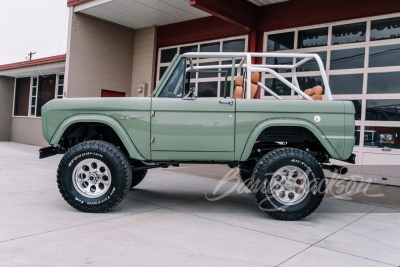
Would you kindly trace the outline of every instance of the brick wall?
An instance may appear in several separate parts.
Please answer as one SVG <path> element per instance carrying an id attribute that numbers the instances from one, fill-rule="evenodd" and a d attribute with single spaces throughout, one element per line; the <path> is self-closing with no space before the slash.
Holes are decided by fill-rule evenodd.
<path id="1" fill-rule="evenodd" d="M 67 76 L 67 97 L 71 98 L 82 97 L 101 97 L 101 89 L 123 92 L 129 97 L 131 93 L 132 73 L 132 64 L 134 41 L 134 31 L 130 29 L 100 20 L 90 17 L 72 12 L 70 22 L 70 37 L 69 50 L 67 54 L 66 74 Z"/>
<path id="2" fill-rule="evenodd" d="M 154 87 L 154 76 L 156 48 L 155 46 L 156 40 L 156 35 L 157 31 L 156 27 L 153 27 L 145 29 L 135 31 L 134 46 L 133 62 L 132 77 L 132 87 L 131 96 L 138 96 L 138 90 L 137 92 L 138 85 L 146 83 L 148 85 L 147 94 L 148 96 Z"/>
<path id="3" fill-rule="evenodd" d="M 41 118 L 14 117 L 12 118 L 11 137 L 11 141 L 25 144 L 41 146 L 49 146 L 46 142 L 43 137 L 41 121 Z"/>

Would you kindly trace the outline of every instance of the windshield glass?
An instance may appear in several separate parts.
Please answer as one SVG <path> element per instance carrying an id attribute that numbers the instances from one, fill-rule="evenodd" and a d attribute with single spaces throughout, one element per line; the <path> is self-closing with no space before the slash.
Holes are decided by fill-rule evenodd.
<path id="1" fill-rule="evenodd" d="M 186 58 L 181 58 L 174 71 L 169 78 L 168 82 L 166 84 L 161 92 L 158 97 L 179 98 L 183 97 L 183 93 L 185 78 L 185 77 Z"/>

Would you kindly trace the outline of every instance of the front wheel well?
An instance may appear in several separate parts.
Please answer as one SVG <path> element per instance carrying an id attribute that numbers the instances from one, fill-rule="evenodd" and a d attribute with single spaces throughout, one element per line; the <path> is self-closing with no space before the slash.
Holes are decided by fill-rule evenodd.
<path id="1" fill-rule="evenodd" d="M 66 151 L 79 143 L 91 140 L 100 140 L 108 142 L 113 144 L 122 150 L 125 155 L 129 155 L 126 148 L 121 140 L 113 128 L 108 125 L 103 123 L 85 122 L 80 122 L 71 125 L 66 129 L 60 139 L 59 144 L 62 150 Z"/>

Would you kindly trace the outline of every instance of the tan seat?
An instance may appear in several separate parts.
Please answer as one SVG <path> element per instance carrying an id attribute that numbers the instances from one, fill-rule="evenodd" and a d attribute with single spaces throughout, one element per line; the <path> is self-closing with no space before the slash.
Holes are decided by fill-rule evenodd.
<path id="1" fill-rule="evenodd" d="M 239 76 L 235 78 L 235 87 L 233 96 L 235 99 L 239 99 L 242 98 L 243 92 L 243 77 L 241 76 Z"/>
<path id="2" fill-rule="evenodd" d="M 304 93 L 311 97 L 314 100 L 322 100 L 322 97 L 323 87 L 319 85 L 312 88 L 305 90 Z M 302 98 L 303 101 L 306 98 Z"/>
<path id="3" fill-rule="evenodd" d="M 243 78 L 242 76 L 238 76 L 237 78 L 236 76 L 235 83 L 234 98 L 242 98 L 243 96 Z M 251 99 L 254 99 L 258 89 L 258 84 L 260 76 L 260 73 L 256 72 L 257 73 L 253 73 L 251 77 Z"/>
<path id="4" fill-rule="evenodd" d="M 257 92 L 259 85 L 258 87 L 258 83 L 260 80 L 260 73 L 258 72 L 254 72 L 251 76 L 251 99 L 254 99 Z"/>

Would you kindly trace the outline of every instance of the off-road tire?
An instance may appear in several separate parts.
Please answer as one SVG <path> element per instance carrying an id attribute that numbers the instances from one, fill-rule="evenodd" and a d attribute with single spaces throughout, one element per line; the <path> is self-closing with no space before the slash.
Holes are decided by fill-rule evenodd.
<path id="1" fill-rule="evenodd" d="M 66 202 L 76 209 L 80 211 L 92 213 L 101 213 L 109 211 L 119 204 L 125 197 L 131 185 L 132 173 L 131 167 L 125 155 L 113 144 L 103 141 L 87 141 L 76 145 L 66 153 L 60 162 L 57 172 L 57 181 L 59 190 Z M 99 197 L 94 197 L 90 198 L 85 196 L 78 190 L 74 184 L 74 170 L 77 165 L 88 159 L 94 159 L 103 162 L 109 170 L 111 177 L 109 184 L 109 188 Z"/>
<path id="2" fill-rule="evenodd" d="M 147 170 L 135 171 L 133 168 L 132 175 L 132 182 L 130 188 L 134 188 L 135 187 L 142 182 L 145 177 L 147 173 Z"/>
<path id="3" fill-rule="evenodd" d="M 320 204 L 324 196 L 325 186 L 324 174 L 322 169 L 316 159 L 309 154 L 301 150 L 293 148 L 281 148 L 272 151 L 263 156 L 258 162 L 255 167 L 252 174 L 254 181 L 253 191 L 255 198 L 258 203 L 260 208 L 274 218 L 281 220 L 292 221 L 301 219 L 309 215 L 315 211 Z M 309 191 L 304 191 L 303 198 L 299 198 L 299 203 L 293 202 L 292 206 L 283 204 L 277 200 L 272 192 L 275 189 L 268 187 L 272 179 L 278 179 L 276 173 L 285 166 L 289 166 L 289 168 L 297 168 L 305 172 L 303 177 L 309 180 Z M 287 179 L 281 178 L 284 180 L 290 179 L 288 174 Z M 284 183 L 282 188 L 286 188 Z M 271 189 L 268 193 L 267 189 Z"/>

